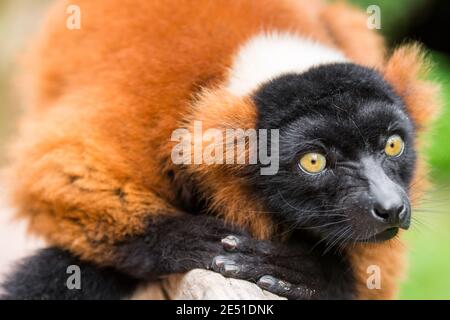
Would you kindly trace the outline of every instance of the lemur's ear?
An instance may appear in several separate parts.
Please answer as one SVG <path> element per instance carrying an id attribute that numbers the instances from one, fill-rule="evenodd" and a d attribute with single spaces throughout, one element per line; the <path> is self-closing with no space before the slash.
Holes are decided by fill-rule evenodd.
<path id="1" fill-rule="evenodd" d="M 428 123 L 436 117 L 440 110 L 440 105 L 439 86 L 428 79 L 430 67 L 430 63 L 426 58 L 423 49 L 418 44 L 411 44 L 402 46 L 395 50 L 387 61 L 384 71 L 385 79 L 393 86 L 397 93 L 403 98 L 412 117 L 419 128 L 426 127 Z"/>

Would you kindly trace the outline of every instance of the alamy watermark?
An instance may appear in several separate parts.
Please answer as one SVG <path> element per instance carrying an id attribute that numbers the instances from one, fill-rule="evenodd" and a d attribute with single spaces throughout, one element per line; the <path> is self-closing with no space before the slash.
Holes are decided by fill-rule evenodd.
<path id="1" fill-rule="evenodd" d="M 371 265 L 369 266 L 368 266 L 366 271 L 369 276 L 368 277 L 366 281 L 366 285 L 368 289 L 373 290 L 375 289 L 380 290 L 381 288 L 381 270 L 379 266 L 377 265 Z"/>
<path id="2" fill-rule="evenodd" d="M 70 290 L 80 290 L 81 288 L 81 270 L 79 266 L 75 265 L 71 265 L 67 267 L 66 272 L 66 273 L 71 275 L 66 279 L 66 287 Z"/>
<path id="3" fill-rule="evenodd" d="M 379 6 L 377 5 L 371 5 L 369 6 L 368 6 L 366 11 L 369 16 L 366 22 L 367 28 L 372 29 L 377 29 L 377 30 L 381 29 L 381 10 Z"/>
<path id="4" fill-rule="evenodd" d="M 77 5 L 70 5 L 66 8 L 66 12 L 69 16 L 66 20 L 66 25 L 67 29 L 72 30 L 77 30 L 81 29 L 81 8 Z"/>
<path id="5" fill-rule="evenodd" d="M 171 158 L 174 164 L 193 165 L 207 164 L 205 165 L 226 164 L 261 164 L 260 171 L 262 175 L 276 175 L 279 169 L 279 129 L 233 129 L 229 128 L 225 129 L 210 128 L 204 131 L 202 121 L 194 121 L 193 131 L 183 128 L 176 129 L 172 134 L 171 141 L 178 142 L 172 149 Z"/>

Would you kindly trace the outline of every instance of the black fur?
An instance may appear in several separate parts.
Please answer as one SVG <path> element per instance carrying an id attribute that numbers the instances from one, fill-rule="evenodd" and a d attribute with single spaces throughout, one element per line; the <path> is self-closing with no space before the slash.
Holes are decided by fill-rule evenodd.
<path id="1" fill-rule="evenodd" d="M 328 244 L 328 251 L 333 247 L 339 249 L 349 242 L 376 239 L 378 232 L 385 230 L 370 215 L 372 199 L 367 171 L 379 170 L 380 176 L 391 184 L 409 210 L 408 189 L 415 168 L 414 125 L 409 118 L 403 102 L 376 71 L 352 64 L 332 64 L 313 68 L 302 74 L 284 75 L 263 85 L 253 97 L 258 109 L 258 129 L 280 129 L 280 169 L 276 175 L 260 175 L 260 166 L 249 167 L 248 177 L 251 181 L 255 192 L 267 206 L 269 211 L 274 212 L 280 221 L 288 226 L 296 226 L 305 233 L 312 233 Z M 309 152 L 321 152 L 327 159 L 326 171 L 316 175 L 310 175 L 299 169 L 298 162 L 302 155 Z M 388 158 L 384 152 L 386 141 L 393 134 L 399 134 L 405 142 L 405 149 L 402 155 L 396 158 Z M 389 233 L 395 235 L 395 230 Z"/>
<path id="2" fill-rule="evenodd" d="M 119 272 L 111 268 L 100 268 L 89 263 L 84 262 L 74 256 L 68 252 L 55 247 L 40 250 L 34 255 L 25 259 L 16 267 L 16 271 L 10 278 L 6 280 L 2 287 L 5 292 L 0 298 L 9 300 L 13 299 L 18 300 L 74 300 L 97 299 L 118 299 L 125 298 L 132 294 L 137 288 L 138 281 Z M 67 268 L 72 265 L 76 265 L 80 268 L 81 278 L 81 289 L 68 289 L 67 282 L 72 273 L 67 273 Z"/>

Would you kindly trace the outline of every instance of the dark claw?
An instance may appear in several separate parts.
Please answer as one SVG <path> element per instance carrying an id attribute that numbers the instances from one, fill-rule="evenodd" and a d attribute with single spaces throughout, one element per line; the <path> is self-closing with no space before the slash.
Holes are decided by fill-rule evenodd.
<path id="1" fill-rule="evenodd" d="M 221 273 L 226 276 L 234 276 L 238 274 L 241 271 L 239 266 L 233 262 L 226 262 L 221 268 Z"/>
<path id="2" fill-rule="evenodd" d="M 279 295 L 286 297 L 289 299 L 299 299 L 306 300 L 311 299 L 315 296 L 315 291 L 307 288 L 303 286 L 294 286 L 288 282 L 280 280 L 268 275 L 262 277 L 258 280 L 257 285 L 263 289 L 273 293 Z"/>
<path id="3" fill-rule="evenodd" d="M 280 280 L 279 280 L 277 284 L 282 291 L 287 291 L 291 290 L 292 285 L 290 283 Z"/>
<path id="4" fill-rule="evenodd" d="M 217 256 L 213 258 L 212 265 L 212 269 L 217 272 L 219 272 L 222 266 L 226 263 L 231 263 L 232 261 L 224 256 Z"/>
<path id="5" fill-rule="evenodd" d="M 292 285 L 289 283 L 285 281 L 279 280 L 271 276 L 267 275 L 265 275 L 258 280 L 257 284 L 264 289 L 266 289 L 270 291 L 282 292 L 291 290 Z"/>
<path id="6" fill-rule="evenodd" d="M 238 238 L 236 236 L 230 235 L 221 240 L 221 244 L 222 243 L 224 249 L 231 252 L 235 250 L 237 250 L 236 249 L 240 242 Z"/>
<path id="7" fill-rule="evenodd" d="M 275 285 L 276 279 L 271 276 L 270 276 L 267 275 L 262 277 L 258 280 L 257 285 L 264 289 L 268 289 Z"/>
<path id="8" fill-rule="evenodd" d="M 274 292 L 286 292 L 290 290 L 291 290 L 292 286 L 290 283 L 282 280 L 279 280 L 271 276 L 263 276 L 258 280 L 257 285 L 266 290 Z"/>

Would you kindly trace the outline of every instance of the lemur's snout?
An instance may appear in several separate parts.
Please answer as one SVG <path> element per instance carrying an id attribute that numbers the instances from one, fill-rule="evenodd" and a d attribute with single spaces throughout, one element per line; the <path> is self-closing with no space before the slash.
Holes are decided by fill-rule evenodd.
<path id="1" fill-rule="evenodd" d="M 373 217 L 382 223 L 386 224 L 387 227 L 399 227 L 404 229 L 408 229 L 410 225 L 410 219 L 411 215 L 410 213 L 409 204 L 405 204 L 399 197 L 400 201 L 393 202 L 388 199 L 383 199 L 374 203 L 371 212 Z"/>
<path id="2" fill-rule="evenodd" d="M 364 162 L 365 174 L 369 182 L 369 189 L 371 201 L 371 213 L 377 224 L 382 224 L 383 227 L 388 228 L 397 228 L 408 229 L 410 225 L 411 213 L 409 200 L 406 194 L 400 186 L 389 178 L 385 173 L 380 163 L 378 163 L 372 159 L 366 159 Z"/>

